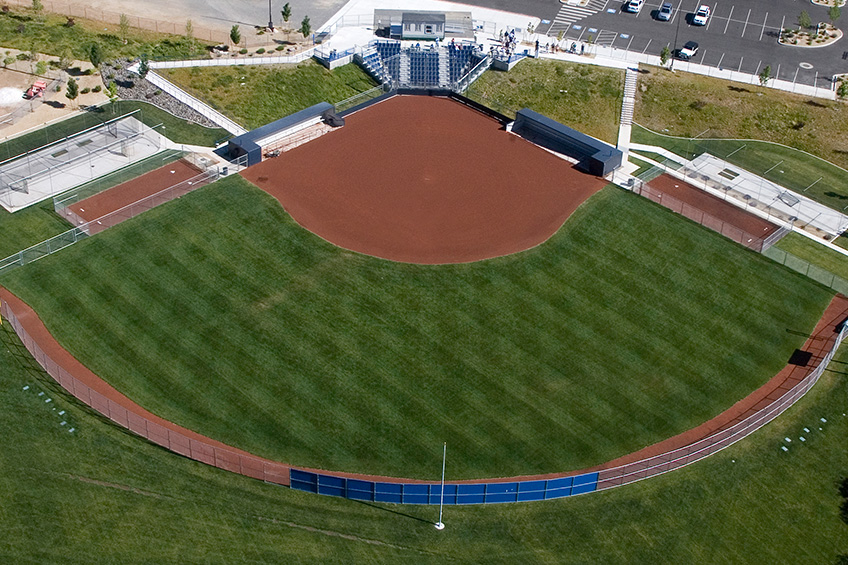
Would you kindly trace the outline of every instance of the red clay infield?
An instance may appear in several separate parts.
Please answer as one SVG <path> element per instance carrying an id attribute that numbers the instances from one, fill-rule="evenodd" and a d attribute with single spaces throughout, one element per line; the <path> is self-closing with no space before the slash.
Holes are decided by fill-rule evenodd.
<path id="1" fill-rule="evenodd" d="M 93 221 L 122 208 L 200 174 L 200 170 L 184 160 L 179 160 L 145 174 L 69 206 L 70 210 L 86 221 Z"/>
<path id="2" fill-rule="evenodd" d="M 765 237 L 776 230 L 777 226 L 747 211 L 667 174 L 664 174 L 647 183 L 652 187 L 697 209 L 713 216 L 749 234 L 759 237 Z"/>
<path id="3" fill-rule="evenodd" d="M 506 255 L 534 247 L 551 237 L 582 202 L 605 185 L 606 181 L 577 171 L 572 164 L 504 130 L 497 121 L 450 99 L 419 96 L 396 96 L 345 118 L 346 126 L 243 171 L 243 176 L 276 198 L 300 225 L 340 247 L 395 261 L 425 264 L 462 263 Z"/>

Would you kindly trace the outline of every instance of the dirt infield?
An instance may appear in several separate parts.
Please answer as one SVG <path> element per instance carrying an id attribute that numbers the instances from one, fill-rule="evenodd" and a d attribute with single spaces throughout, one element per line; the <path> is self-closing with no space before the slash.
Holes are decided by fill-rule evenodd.
<path id="1" fill-rule="evenodd" d="M 690 184 L 666 174 L 663 174 L 648 183 L 651 187 L 677 199 L 751 235 L 763 238 L 777 230 L 778 226 L 708 193 Z"/>
<path id="2" fill-rule="evenodd" d="M 502 129 L 498 122 L 451 99 L 420 96 L 397 96 L 347 117 L 345 127 L 242 171 L 244 177 L 276 198 L 301 226 L 343 248 L 395 261 L 425 264 L 462 263 L 506 255 L 536 246 L 551 237 L 582 202 L 605 185 L 605 181 L 577 171 L 572 164 Z"/>
<path id="3" fill-rule="evenodd" d="M 179 160 L 145 174 L 78 202 L 67 208 L 85 221 L 93 221 L 122 208 L 200 174 L 201 170 L 184 160 Z"/>

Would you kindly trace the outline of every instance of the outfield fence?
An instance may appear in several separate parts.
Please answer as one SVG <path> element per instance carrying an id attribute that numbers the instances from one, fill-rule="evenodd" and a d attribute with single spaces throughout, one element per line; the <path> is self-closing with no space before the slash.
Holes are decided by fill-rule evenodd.
<path id="1" fill-rule="evenodd" d="M 764 255 L 777 262 L 829 288 L 844 295 L 848 295 L 848 280 L 845 279 L 827 270 L 808 261 L 776 247 L 772 247 L 763 252 Z"/>
<path id="2" fill-rule="evenodd" d="M 500 503 L 544 500 L 567 497 L 620 486 L 668 472 L 695 462 L 721 450 L 746 437 L 780 415 L 806 393 L 821 377 L 848 332 L 844 324 L 828 319 L 820 343 L 821 358 L 791 387 L 775 389 L 782 392 L 777 398 L 767 397 L 750 410 L 715 432 L 681 447 L 619 466 L 581 473 L 517 478 L 452 481 L 445 484 L 443 495 L 441 483 L 294 468 L 287 464 L 270 461 L 217 442 L 150 414 L 90 372 L 58 344 L 35 316 L 27 315 L 27 327 L 18 316 L 28 313 L 28 306 L 0 288 L 5 295 L 0 306 L 0 312 L 41 367 L 70 394 L 120 426 L 170 451 L 219 468 L 275 484 L 288 485 L 297 490 L 358 500 L 407 504 L 454 505 Z M 839 329 L 835 334 L 826 331 L 833 327 Z"/>

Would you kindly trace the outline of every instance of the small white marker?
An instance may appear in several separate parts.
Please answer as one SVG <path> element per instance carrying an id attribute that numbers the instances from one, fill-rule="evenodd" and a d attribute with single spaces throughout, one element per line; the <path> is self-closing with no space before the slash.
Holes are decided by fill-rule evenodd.
<path id="1" fill-rule="evenodd" d="M 60 421 L 60 426 L 65 426 L 67 422 L 66 421 L 62 421 L 61 423 Z"/>
<path id="2" fill-rule="evenodd" d="M 820 417 L 820 420 L 821 422 L 826 423 L 827 421 L 826 419 L 822 417 L 821 419 Z"/>
<path id="3" fill-rule="evenodd" d="M 47 398 L 45 401 L 45 403 L 49 403 L 53 401 L 52 400 L 51 398 Z"/>
<path id="4" fill-rule="evenodd" d="M 23 390 L 28 390 L 30 388 L 29 385 L 27 385 L 23 387 Z"/>
<path id="5" fill-rule="evenodd" d="M 58 412 L 59 415 L 63 415 L 66 413 L 64 412 L 66 411 L 62 410 Z"/>
<path id="6" fill-rule="evenodd" d="M 804 442 L 807 440 L 802 436 L 798 438 L 800 439 L 800 441 Z"/>
<path id="7" fill-rule="evenodd" d="M 806 427 L 804 428 L 803 428 L 805 432 L 809 433 L 810 431 L 810 429 Z"/>
<path id="8" fill-rule="evenodd" d="M 71 428 L 67 431 L 69 431 L 69 433 L 73 433 L 75 430 L 75 428 Z"/>
<path id="9" fill-rule="evenodd" d="M 790 444 L 792 440 L 788 437 L 786 437 L 784 438 L 786 442 L 790 442 Z"/>
<path id="10" fill-rule="evenodd" d="M 39 392 L 38 395 L 39 397 L 44 395 L 45 394 L 42 390 L 42 392 Z"/>
<path id="11" fill-rule="evenodd" d="M 781 448 L 784 452 L 788 452 L 788 448 L 785 446 L 781 446 Z"/>

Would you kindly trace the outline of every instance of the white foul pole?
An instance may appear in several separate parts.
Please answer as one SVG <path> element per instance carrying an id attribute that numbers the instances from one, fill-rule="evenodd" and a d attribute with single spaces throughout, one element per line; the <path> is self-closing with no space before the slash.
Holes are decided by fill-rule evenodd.
<path id="1" fill-rule="evenodd" d="M 443 530 L 445 526 L 442 520 L 443 513 L 444 491 L 445 470 L 446 452 L 446 441 L 443 446 L 443 460 L 441 480 L 440 506 L 439 511 L 439 521 L 435 525 L 436 530 Z"/>

